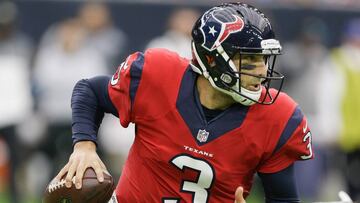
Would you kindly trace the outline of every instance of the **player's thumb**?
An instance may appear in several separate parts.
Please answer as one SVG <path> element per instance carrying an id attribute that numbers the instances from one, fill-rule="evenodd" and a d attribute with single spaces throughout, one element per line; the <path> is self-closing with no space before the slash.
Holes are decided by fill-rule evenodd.
<path id="1" fill-rule="evenodd" d="M 236 189 L 235 194 L 235 203 L 246 203 L 246 202 L 243 196 L 243 191 L 244 191 L 243 187 L 240 186 Z"/>

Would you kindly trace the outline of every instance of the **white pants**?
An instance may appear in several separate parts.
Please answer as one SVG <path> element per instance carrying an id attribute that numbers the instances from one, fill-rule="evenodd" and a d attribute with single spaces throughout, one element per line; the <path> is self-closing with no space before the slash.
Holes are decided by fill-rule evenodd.
<path id="1" fill-rule="evenodd" d="M 118 203 L 116 196 L 116 194 L 114 190 L 112 197 L 111 195 L 111 199 L 107 202 L 110 203 Z"/>

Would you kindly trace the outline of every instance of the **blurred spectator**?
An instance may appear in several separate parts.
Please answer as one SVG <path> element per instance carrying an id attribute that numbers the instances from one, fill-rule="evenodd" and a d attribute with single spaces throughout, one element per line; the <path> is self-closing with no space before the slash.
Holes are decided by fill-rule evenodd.
<path id="1" fill-rule="evenodd" d="M 301 24 L 299 30 L 299 34 L 294 41 L 283 44 L 283 56 L 279 56 L 280 68 L 286 78 L 284 90 L 297 101 L 307 117 L 312 129 L 313 136 L 313 147 L 315 151 L 316 158 L 307 162 L 296 163 L 297 173 L 306 178 L 298 179 L 299 191 L 304 200 L 312 200 L 317 199 L 321 188 L 321 184 L 326 174 L 324 171 L 325 164 L 323 154 L 329 140 L 324 140 L 322 134 L 321 129 L 318 129 L 317 121 L 318 111 L 315 104 L 318 98 L 317 91 L 319 66 L 325 59 L 328 52 L 326 47 L 327 29 L 325 24 L 321 19 L 313 18 L 305 18 Z"/>
<path id="2" fill-rule="evenodd" d="M 308 95 L 315 95 L 314 83 L 316 82 L 318 67 L 324 60 L 327 55 L 326 41 L 327 35 L 327 29 L 325 24 L 321 19 L 315 18 L 305 18 L 301 24 L 299 29 L 299 33 L 294 40 L 283 44 L 283 56 L 279 56 L 279 65 L 286 78 L 286 84 L 283 89 L 299 103 L 309 119 L 310 119 L 311 115 L 317 113 L 312 100 L 308 99 Z"/>
<path id="3" fill-rule="evenodd" d="M 332 51 L 330 56 L 322 68 L 319 80 L 323 86 L 320 88 L 319 95 L 323 100 L 322 105 L 322 125 L 327 128 L 329 132 L 338 135 L 341 150 L 345 153 L 346 158 L 345 167 L 342 171 L 346 180 L 350 196 L 358 202 L 360 199 L 360 178 L 359 174 L 360 168 L 360 104 L 360 93 L 359 95 L 360 84 L 360 19 L 354 19 L 349 22 L 346 27 L 343 36 L 342 44 L 337 48 Z"/>
<path id="4" fill-rule="evenodd" d="M 70 100 L 72 89 L 77 81 L 81 78 L 88 78 L 100 73 L 107 74 L 114 71 L 122 59 L 121 54 L 126 53 L 125 47 L 126 37 L 122 31 L 113 26 L 110 11 L 105 4 L 93 1 L 89 1 L 82 4 L 77 15 L 74 18 L 68 19 L 52 26 L 47 30 L 41 40 L 38 52 L 35 60 L 34 77 L 36 82 L 37 110 L 38 114 L 45 123 L 47 127 L 42 140 L 38 147 L 47 157 L 47 161 L 51 160 L 51 166 L 60 167 L 67 159 L 71 151 L 71 115 Z M 105 119 L 101 134 L 105 135 L 100 141 L 99 153 L 104 153 L 101 146 L 108 144 L 107 140 L 119 138 L 118 134 L 132 134 L 128 130 L 125 132 L 117 127 L 106 127 L 106 123 L 111 121 Z M 59 168 L 50 168 L 51 172 L 47 173 L 48 177 L 31 181 L 39 185 L 40 190 L 33 191 L 33 193 L 41 194 L 45 184 L 51 179 Z M 43 156 L 35 154 L 33 163 L 41 163 L 45 165 Z M 30 164 L 27 171 L 34 171 L 39 170 L 34 164 Z M 110 160 L 115 153 L 106 151 Z M 123 150 L 121 155 L 126 157 L 127 151 Z M 133 137 L 124 135 L 122 136 L 126 138 L 133 139 Z M 119 167 L 120 163 L 115 167 Z"/>
<path id="5" fill-rule="evenodd" d="M 180 55 L 186 58 L 191 58 L 191 52 L 187 51 L 191 49 L 191 30 L 194 23 L 198 18 L 200 14 L 197 10 L 184 8 L 185 9 L 179 9 L 174 11 L 171 15 L 167 24 L 167 29 L 163 35 L 155 38 L 149 42 L 146 48 L 152 48 L 156 47 L 165 48 L 176 52 Z"/>
<path id="6" fill-rule="evenodd" d="M 117 28 L 112 24 L 111 14 L 109 9 L 106 4 L 102 3 L 91 2 L 87 2 L 82 5 L 79 11 L 78 17 L 86 31 L 85 39 L 87 44 L 93 48 L 99 51 L 99 54 L 103 55 L 104 59 L 106 60 L 107 66 L 112 73 L 123 59 L 123 56 L 127 54 L 126 47 L 126 36 L 124 32 Z"/>
<path id="7" fill-rule="evenodd" d="M 106 115 L 102 122 L 101 128 L 100 128 L 98 137 L 99 143 L 99 150 L 104 152 L 103 160 L 108 169 L 116 181 L 120 177 L 122 170 L 118 169 L 122 169 L 125 162 L 130 148 L 134 140 L 135 136 L 135 124 L 130 124 L 127 128 L 123 128 L 119 123 L 119 119 L 111 115 Z"/>
<path id="8" fill-rule="evenodd" d="M 46 117 L 48 122 L 67 123 L 71 120 L 71 111 L 69 107 L 69 100 L 71 96 L 72 89 L 78 79 L 82 77 L 90 77 L 97 73 L 107 73 L 105 60 L 102 56 L 98 54 L 97 50 L 89 46 L 86 42 L 86 32 L 80 20 L 75 19 L 69 19 L 52 28 L 49 32 L 44 35 L 53 39 L 44 43 L 42 42 L 36 57 L 34 75 L 36 81 L 39 89 L 39 111 Z"/>
<path id="9" fill-rule="evenodd" d="M 84 3 L 81 7 L 78 14 L 78 18 L 86 31 L 86 34 L 84 38 L 86 44 L 91 48 L 98 51 L 105 61 L 107 65 L 107 69 L 112 73 L 114 72 L 116 67 L 124 60 L 124 56 L 128 54 L 126 48 L 126 42 L 127 38 L 124 32 L 113 26 L 110 11 L 106 4 L 93 1 Z M 121 175 L 115 173 L 120 171 L 117 169 L 122 166 L 127 156 L 128 151 L 133 141 L 135 133 L 134 130 L 134 125 L 124 129 L 121 125 L 115 125 L 113 124 L 119 120 L 107 115 L 103 120 L 99 135 L 99 153 L 105 153 L 104 161 L 115 179 Z"/>
<path id="10" fill-rule="evenodd" d="M 32 103 L 29 66 L 31 59 L 31 55 L 33 48 L 31 40 L 24 34 L 17 30 L 16 24 L 17 18 L 17 6 L 12 2 L 3 0 L 0 4 L 0 96 L 0 138 L 1 146 L 0 160 L 1 158 L 0 168 L 4 168 L 5 164 L 9 163 L 9 169 L 7 173 L 9 177 L 0 177 L 0 179 L 6 178 L 5 182 L 0 183 L 10 183 L 4 187 L 0 186 L 0 190 L 8 188 L 10 192 L 10 202 L 15 203 L 19 202 L 19 196 L 18 189 L 16 185 L 15 176 L 22 157 L 22 149 L 19 144 L 16 128 L 31 112 L 32 108 Z"/>
<path id="11" fill-rule="evenodd" d="M 86 38 L 87 32 L 81 20 L 75 19 L 68 19 L 53 26 L 45 33 L 40 45 L 35 61 L 34 74 L 34 78 L 36 82 L 37 95 L 37 112 L 48 127 L 40 144 L 39 149 L 44 152 L 53 163 L 50 165 L 59 166 L 66 161 L 71 151 L 71 114 L 70 101 L 72 89 L 79 78 L 88 78 L 100 73 L 104 74 L 108 73 L 106 62 L 104 57 L 95 48 L 88 44 Z M 38 188 L 36 193 L 41 194 L 45 185 L 50 177 L 42 179 L 46 182 L 39 183 L 40 185 L 33 188 Z M 59 168 L 52 168 L 50 176 L 52 177 Z M 29 169 L 33 168 L 29 165 Z"/>

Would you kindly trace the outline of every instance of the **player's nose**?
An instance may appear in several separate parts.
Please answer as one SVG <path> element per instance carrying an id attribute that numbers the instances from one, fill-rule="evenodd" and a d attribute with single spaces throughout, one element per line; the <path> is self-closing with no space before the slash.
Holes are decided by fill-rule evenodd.
<path id="1" fill-rule="evenodd" d="M 254 70 L 254 75 L 256 75 L 260 77 L 265 77 L 267 74 L 267 65 L 266 67 L 265 63 L 259 63 Z"/>

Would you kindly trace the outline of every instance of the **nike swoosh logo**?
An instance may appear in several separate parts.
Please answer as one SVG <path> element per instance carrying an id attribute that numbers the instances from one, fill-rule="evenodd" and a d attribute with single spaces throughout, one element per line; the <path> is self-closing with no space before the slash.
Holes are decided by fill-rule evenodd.
<path id="1" fill-rule="evenodd" d="M 303 133 L 306 133 L 307 127 L 307 122 L 306 120 L 305 126 L 303 128 Z"/>

